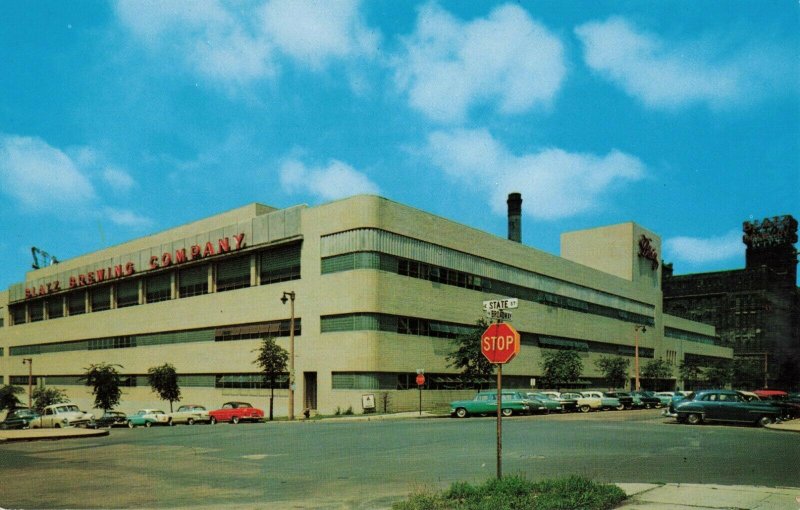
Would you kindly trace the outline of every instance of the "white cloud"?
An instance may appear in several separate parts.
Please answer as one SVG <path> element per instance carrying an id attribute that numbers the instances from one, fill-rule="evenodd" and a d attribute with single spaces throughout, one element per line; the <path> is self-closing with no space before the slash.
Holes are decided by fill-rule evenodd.
<path id="1" fill-rule="evenodd" d="M 365 26 L 358 12 L 359 2 L 352 0 L 341 0 L 326 2 L 276 0 L 261 4 L 245 4 L 207 0 L 200 2 L 185 2 L 181 0 L 118 0 L 115 12 L 122 25 L 128 29 L 135 38 L 145 44 L 150 50 L 176 56 L 197 73 L 228 85 L 242 85 L 256 80 L 273 78 L 280 70 L 279 55 L 285 55 L 317 70 L 333 59 L 349 59 L 374 54 L 380 37 L 377 31 L 371 30 Z"/>
<path id="2" fill-rule="evenodd" d="M 765 91 L 786 75 L 786 63 L 780 54 L 762 48 L 763 54 L 751 49 L 726 50 L 714 47 L 705 40 L 676 43 L 663 40 L 654 35 L 638 30 L 623 18 L 615 17 L 605 21 L 587 23 L 576 28 L 575 33 L 584 45 L 584 60 L 591 69 L 618 85 L 630 95 L 637 98 L 649 107 L 670 110 L 701 102 L 716 107 L 749 100 Z"/>
<path id="3" fill-rule="evenodd" d="M 87 202 L 95 197 L 95 191 L 90 181 L 81 171 L 67 154 L 49 145 L 39 138 L 0 135 L 0 182 L 5 193 L 17 199 L 24 208 L 37 211 L 46 210 L 56 206 Z"/>
<path id="4" fill-rule="evenodd" d="M 288 193 L 309 193 L 323 200 L 334 200 L 358 194 L 379 194 L 379 188 L 364 174 L 343 162 L 332 159 L 326 167 L 308 167 L 303 163 L 295 159 L 291 159 L 284 162 L 281 168 L 281 183 L 284 190 Z"/>
<path id="5" fill-rule="evenodd" d="M 138 229 L 151 226 L 153 222 L 151 219 L 129 210 L 106 207 L 102 209 L 103 217 L 112 223 L 119 226 L 136 228 Z"/>
<path id="6" fill-rule="evenodd" d="M 664 248 L 668 259 L 697 264 L 724 261 L 740 255 L 743 251 L 742 236 L 740 231 L 733 230 L 723 235 L 706 239 L 680 236 L 664 240 Z"/>
<path id="7" fill-rule="evenodd" d="M 496 8 L 487 17 L 469 22 L 462 22 L 435 4 L 430 4 L 420 9 L 415 33 L 406 39 L 406 53 L 396 62 L 396 84 L 408 94 L 411 105 L 433 120 L 451 122 L 463 120 L 472 106 L 489 104 L 505 114 L 522 113 L 538 105 L 548 106 L 558 91 L 566 73 L 562 42 L 542 25 L 531 19 L 524 9 L 510 4 Z"/>
<path id="8" fill-rule="evenodd" d="M 645 173 L 645 166 L 639 159 L 615 150 L 604 156 L 568 152 L 553 147 L 531 154 L 513 155 L 486 130 L 456 130 L 451 132 L 434 132 L 429 137 L 427 153 L 433 163 L 456 181 L 485 190 L 489 197 L 489 207 L 497 214 L 505 214 L 507 193 L 514 191 L 521 192 L 524 200 L 523 213 L 541 219 L 555 219 L 573 216 L 601 208 L 603 199 L 618 186 L 642 179 Z"/>
<path id="9" fill-rule="evenodd" d="M 111 189 L 122 192 L 130 191 L 136 184 L 133 178 L 125 171 L 117 167 L 109 166 L 102 171 L 102 177 L 105 182 L 110 185 Z"/>

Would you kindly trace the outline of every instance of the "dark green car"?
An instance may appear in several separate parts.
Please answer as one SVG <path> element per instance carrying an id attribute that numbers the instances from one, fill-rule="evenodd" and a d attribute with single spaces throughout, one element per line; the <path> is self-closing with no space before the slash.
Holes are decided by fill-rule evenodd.
<path id="1" fill-rule="evenodd" d="M 780 418 L 780 409 L 768 403 L 755 401 L 749 402 L 738 392 L 730 390 L 702 390 L 694 393 L 674 405 L 678 423 L 698 424 L 712 421 L 748 423 L 763 426 L 773 422 Z"/>
<path id="2" fill-rule="evenodd" d="M 471 400 L 454 401 L 450 403 L 450 412 L 451 416 L 462 418 L 472 415 L 488 415 L 497 413 L 497 391 L 481 391 Z M 508 417 L 515 413 L 520 414 L 530 414 L 530 402 L 522 393 L 515 391 L 508 391 L 504 390 L 502 393 L 502 402 L 501 415 Z"/>
<path id="3" fill-rule="evenodd" d="M 0 429 L 24 429 L 29 428 L 29 423 L 31 421 L 39 416 L 37 413 L 27 408 L 17 408 L 9 411 L 4 420 L 0 424 Z"/>

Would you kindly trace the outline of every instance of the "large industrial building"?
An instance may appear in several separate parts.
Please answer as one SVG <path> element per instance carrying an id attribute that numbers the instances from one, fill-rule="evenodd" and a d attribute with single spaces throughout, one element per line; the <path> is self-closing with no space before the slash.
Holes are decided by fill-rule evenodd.
<path id="1" fill-rule="evenodd" d="M 560 257 L 519 244 L 519 195 L 509 197 L 509 240 L 379 197 L 362 195 L 313 207 L 303 205 L 282 209 L 255 204 L 32 271 L 0 295 L 0 377 L 2 383 L 27 386 L 30 368 L 34 383 L 61 388 L 78 404 L 91 409 L 93 398 L 79 377 L 91 363 L 117 363 L 125 385 L 119 409 L 130 413 L 141 407 L 163 406 L 146 382 L 147 369 L 171 362 L 178 371 L 183 401 L 215 407 L 228 400 L 249 400 L 263 408 L 269 392 L 254 362 L 261 338 L 269 336 L 290 351 L 291 309 L 294 313 L 294 410 L 309 409 L 328 414 L 374 402 L 379 411 L 416 410 L 418 395 L 415 380 L 418 370 L 425 371 L 423 408 L 439 407 L 489 381 L 465 380 L 447 361 L 454 338 L 476 327 L 484 300 L 511 297 L 520 300 L 511 320 L 521 335 L 521 353 L 503 369 L 505 387 L 528 388 L 541 385 L 542 354 L 552 349 L 577 349 L 585 366 L 577 387 L 606 387 L 594 361 L 603 356 L 622 356 L 630 359 L 632 380 L 636 346 L 641 364 L 660 357 L 674 367 L 669 386 L 682 386 L 677 367 L 689 355 L 711 360 L 732 357 L 732 349 L 720 345 L 714 327 L 663 313 L 660 237 L 633 222 L 562 234 Z M 288 374 L 282 379 L 275 410 L 279 415 L 288 412 Z M 280 298 L 292 295 L 294 307 Z"/>
<path id="2" fill-rule="evenodd" d="M 756 378 L 748 383 L 755 388 L 768 387 L 800 390 L 800 290 L 797 286 L 797 252 L 796 248 L 798 223 L 791 215 L 784 215 L 756 221 L 743 222 L 743 242 L 746 247 L 746 268 L 719 272 L 673 275 L 671 264 L 665 268 L 663 286 L 665 311 L 674 315 L 714 325 L 723 345 L 734 349 L 734 357 L 752 362 Z"/>

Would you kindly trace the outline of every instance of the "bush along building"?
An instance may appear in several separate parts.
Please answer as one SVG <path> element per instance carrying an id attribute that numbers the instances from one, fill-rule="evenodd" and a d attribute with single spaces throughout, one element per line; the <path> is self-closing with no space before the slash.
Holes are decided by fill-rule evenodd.
<path id="1" fill-rule="evenodd" d="M 635 379 L 634 366 L 662 358 L 670 367 L 658 386 L 683 386 L 678 367 L 685 358 L 732 359 L 732 349 L 721 346 L 712 326 L 663 313 L 659 237 L 639 225 L 628 223 L 562 234 L 560 257 L 521 245 L 520 198 L 516 193 L 509 198 L 509 240 L 380 197 L 358 196 L 313 207 L 302 205 L 280 210 L 257 203 L 29 272 L 0 296 L 0 378 L 5 382 L 27 387 L 29 368 L 35 383 L 61 388 L 78 404 L 91 408 L 91 396 L 80 378 L 87 366 L 99 363 L 119 364 L 123 387 L 120 411 L 163 405 L 147 384 L 147 370 L 170 362 L 177 372 L 183 400 L 213 408 L 229 400 L 244 400 L 265 408 L 270 391 L 254 360 L 262 338 L 271 337 L 291 356 L 286 372 L 277 377 L 275 415 L 308 409 L 327 414 L 351 408 L 357 413 L 374 403 L 377 411 L 415 410 L 418 405 L 417 370 L 425 370 L 424 408 L 445 408 L 449 401 L 494 384 L 493 378 L 466 377 L 447 363 L 456 338 L 474 331 L 483 314 L 482 301 L 510 297 L 519 299 L 512 320 L 522 339 L 521 353 L 504 368 L 504 385 L 511 388 L 541 387 L 543 354 L 557 350 L 576 350 L 585 368 L 577 380 L 562 382 L 565 387 L 609 386 L 594 362 L 604 356 L 622 357 L 630 361 L 628 378 Z"/>
<path id="2" fill-rule="evenodd" d="M 667 313 L 692 320 L 714 325 L 723 345 L 734 350 L 735 385 L 752 388 L 766 387 L 797 390 L 800 386 L 800 290 L 797 286 L 797 252 L 796 248 L 798 223 L 792 216 L 784 215 L 757 221 L 743 222 L 743 242 L 746 247 L 746 268 L 736 270 L 680 275 L 673 274 L 671 265 L 667 265 L 663 274 L 664 309 Z"/>

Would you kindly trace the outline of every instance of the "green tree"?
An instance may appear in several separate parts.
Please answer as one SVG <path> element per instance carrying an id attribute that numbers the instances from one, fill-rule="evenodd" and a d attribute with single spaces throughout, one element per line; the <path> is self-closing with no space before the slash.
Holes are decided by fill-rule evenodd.
<path id="1" fill-rule="evenodd" d="M 720 360 L 705 368 L 703 375 L 705 383 L 711 387 L 722 388 L 730 384 L 733 376 L 733 368 L 731 360 Z"/>
<path id="2" fill-rule="evenodd" d="M 45 406 L 62 403 L 69 401 L 65 391 L 57 388 L 49 388 L 44 386 L 40 386 L 32 391 L 33 406 L 34 410 L 39 414 L 43 413 Z"/>
<path id="3" fill-rule="evenodd" d="M 481 317 L 476 323 L 476 327 L 468 333 L 457 336 L 453 341 L 453 350 L 446 357 L 448 367 L 458 369 L 467 381 L 472 381 L 491 377 L 495 372 L 496 366 L 487 359 L 481 352 L 481 336 L 488 326 L 487 321 Z"/>
<path id="4" fill-rule="evenodd" d="M 120 380 L 119 373 L 116 367 L 123 368 L 121 365 L 117 365 L 104 363 L 93 364 L 89 367 L 84 369 L 85 373 L 80 379 L 85 381 L 86 385 L 93 388 L 92 393 L 95 397 L 94 407 L 106 411 L 113 409 L 119 402 L 121 397 Z"/>
<path id="5" fill-rule="evenodd" d="M 619 356 L 603 356 L 595 361 L 595 365 L 602 373 L 609 387 L 616 388 L 620 388 L 625 387 L 628 379 L 628 373 L 630 364 L 630 360 Z"/>
<path id="6" fill-rule="evenodd" d="M 21 405 L 21 402 L 16 395 L 24 392 L 24 388 L 10 385 L 5 385 L 0 388 L 0 410 L 9 409 L 13 409 Z"/>
<path id="7" fill-rule="evenodd" d="M 763 360 L 759 358 L 744 357 L 742 358 L 735 358 L 733 362 L 733 379 L 732 383 L 735 388 L 738 388 L 750 390 L 762 388 L 764 384 L 764 371 Z"/>
<path id="8" fill-rule="evenodd" d="M 577 381 L 581 376 L 583 369 L 583 364 L 577 351 L 573 350 L 557 350 L 544 352 L 541 364 L 543 371 L 543 381 L 546 386 L 560 389 L 561 386 Z"/>
<path id="9" fill-rule="evenodd" d="M 254 363 L 261 368 L 265 382 L 269 385 L 270 392 L 269 407 L 269 420 L 273 421 L 274 390 L 277 377 L 287 371 L 288 354 L 286 350 L 279 346 L 277 344 L 273 338 L 263 338 L 260 348 L 255 351 L 258 355 Z"/>
<path id="10" fill-rule="evenodd" d="M 164 365 L 148 369 L 148 383 L 154 393 L 158 394 L 161 399 L 169 402 L 170 406 L 170 412 L 173 412 L 173 403 L 180 400 L 181 394 L 176 371 L 173 365 L 166 363 Z"/>
<path id="11" fill-rule="evenodd" d="M 672 372 L 672 365 L 668 362 L 660 358 L 650 360 L 645 364 L 642 370 L 642 377 L 650 383 L 648 386 L 652 389 L 659 390 L 663 390 L 663 384 L 660 382 L 671 378 Z"/>
<path id="12" fill-rule="evenodd" d="M 693 358 L 688 358 L 681 361 L 678 368 L 680 376 L 683 381 L 684 389 L 688 389 L 691 385 L 692 389 L 700 382 L 703 371 L 699 363 Z"/>

